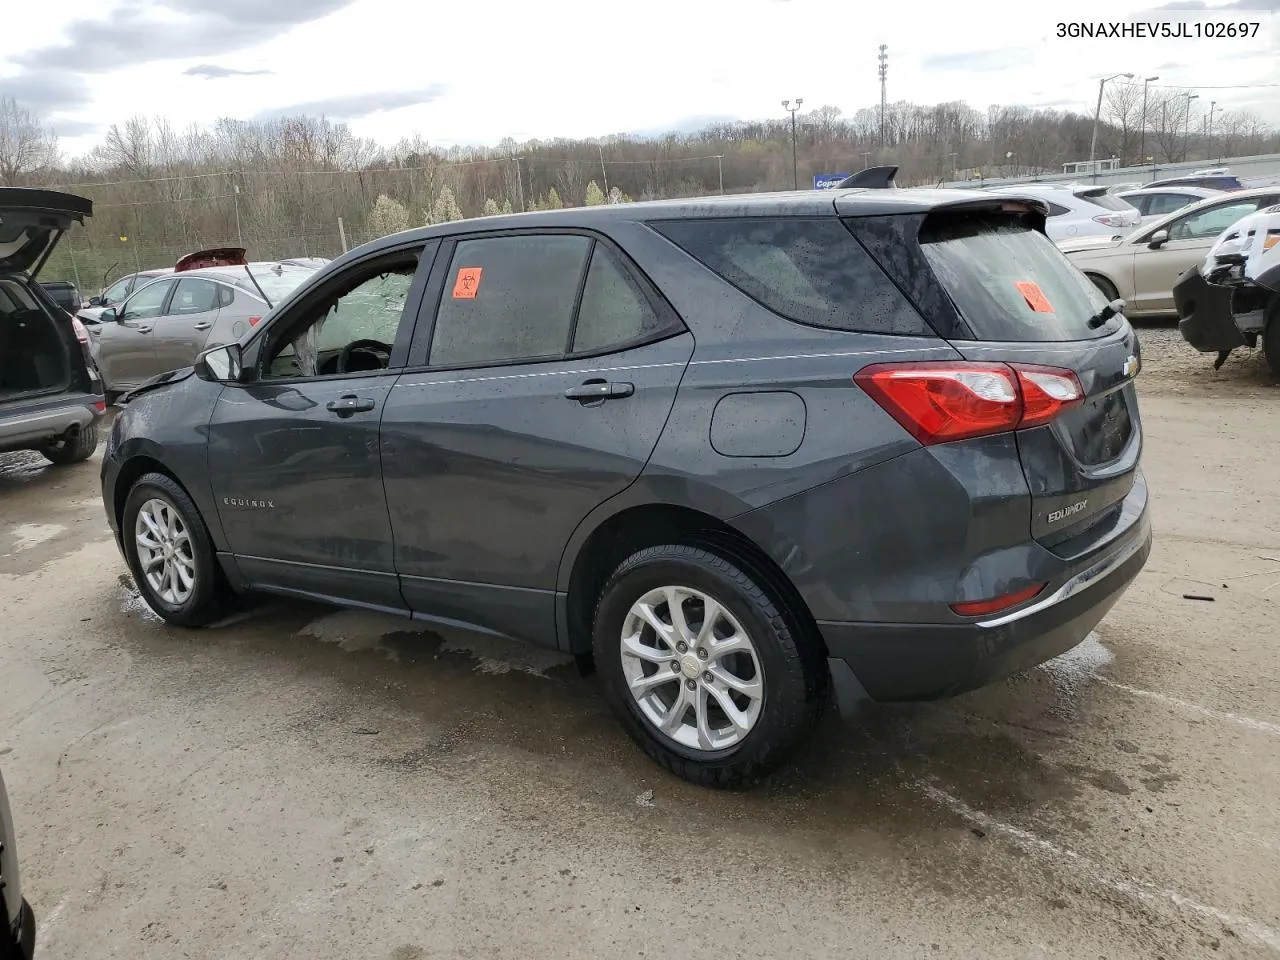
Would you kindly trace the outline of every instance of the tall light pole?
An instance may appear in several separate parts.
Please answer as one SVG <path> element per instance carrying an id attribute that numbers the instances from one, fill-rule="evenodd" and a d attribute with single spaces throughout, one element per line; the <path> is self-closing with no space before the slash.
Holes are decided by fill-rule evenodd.
<path id="1" fill-rule="evenodd" d="M 793 101 L 787 100 L 782 101 L 782 106 L 791 114 L 791 136 L 793 152 L 793 188 L 798 190 L 798 168 L 796 114 L 802 105 L 802 98 L 797 98 L 794 102 L 794 107 L 790 106 Z"/>
<path id="2" fill-rule="evenodd" d="M 1191 101 L 1199 98 L 1199 95 L 1188 92 L 1184 94 L 1187 100 L 1184 136 L 1184 155 L 1183 160 L 1186 161 L 1189 156 L 1189 132 L 1191 109 Z"/>
<path id="3" fill-rule="evenodd" d="M 1122 77 L 1133 79 L 1135 75 L 1131 73 L 1123 73 L 1104 78 L 1100 80 L 1092 134 L 1089 160 L 1091 172 L 1096 176 L 1097 171 L 1094 165 L 1094 161 L 1096 157 L 1096 148 L 1100 117 L 1100 112 L 1105 84 L 1112 80 Z"/>
<path id="4" fill-rule="evenodd" d="M 1206 152 L 1206 162 L 1210 159 L 1213 151 L 1213 128 L 1214 114 L 1216 107 L 1216 101 L 1211 101 L 1211 106 L 1208 117 Z"/>
<path id="5" fill-rule="evenodd" d="M 1145 139 L 1148 120 L 1148 83 L 1159 80 L 1159 76 L 1153 76 L 1144 78 L 1143 97 L 1143 105 L 1141 119 L 1142 128 L 1141 135 L 1140 158 L 1140 163 L 1145 164 L 1147 159 L 1145 151 Z"/>
<path id="6" fill-rule="evenodd" d="M 880 133 L 879 144 L 882 151 L 886 144 L 887 68 L 888 60 L 887 45 L 881 44 L 879 48 L 878 58 L 879 64 L 878 70 L 880 86 Z"/>

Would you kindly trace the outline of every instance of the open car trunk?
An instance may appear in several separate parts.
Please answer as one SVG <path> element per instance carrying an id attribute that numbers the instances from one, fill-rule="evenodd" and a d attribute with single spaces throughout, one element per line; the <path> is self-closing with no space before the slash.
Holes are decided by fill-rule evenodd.
<path id="1" fill-rule="evenodd" d="M 71 375 L 70 358 L 65 336 L 53 314 L 37 297 L 31 288 L 17 279 L 0 277 L 0 403 L 27 396 L 60 392 L 70 387 Z M 65 325 L 70 326 L 71 321 L 67 316 Z"/>

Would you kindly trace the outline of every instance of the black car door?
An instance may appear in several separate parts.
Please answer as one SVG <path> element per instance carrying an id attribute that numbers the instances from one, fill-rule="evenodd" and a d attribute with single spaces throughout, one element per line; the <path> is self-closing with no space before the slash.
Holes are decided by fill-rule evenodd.
<path id="1" fill-rule="evenodd" d="M 256 364 L 257 380 L 224 389 L 209 424 L 210 477 L 223 529 L 243 575 L 255 586 L 400 610 L 403 604 L 395 574 L 377 431 L 392 384 L 404 364 L 435 246 L 418 244 L 367 257 L 327 278 L 273 319 L 245 348 Z"/>
<path id="2" fill-rule="evenodd" d="M 395 533 L 395 563 L 406 602 L 416 615 L 454 620 L 555 646 L 555 588 L 559 561 L 571 533 L 593 508 L 630 485 L 640 473 L 657 442 L 693 348 L 693 336 L 624 255 L 608 241 L 583 234 L 510 232 L 445 243 L 428 294 L 428 305 L 438 304 L 433 326 L 419 322 L 411 363 L 388 396 L 381 437 L 388 506 Z"/>

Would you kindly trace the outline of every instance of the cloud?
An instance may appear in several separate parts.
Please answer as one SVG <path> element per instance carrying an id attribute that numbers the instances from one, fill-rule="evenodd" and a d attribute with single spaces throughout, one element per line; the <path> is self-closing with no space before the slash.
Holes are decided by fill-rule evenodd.
<path id="1" fill-rule="evenodd" d="M 624 135 L 645 138 L 660 138 L 670 134 L 686 135 L 699 132 L 712 125 L 740 123 L 743 118 L 725 114 L 702 114 L 681 118 L 663 126 L 656 126 L 641 130 L 630 130 Z"/>
<path id="2" fill-rule="evenodd" d="M 968 51 L 955 53 L 936 54 L 922 58 L 921 63 L 924 68 L 933 70 L 984 71 L 992 72 L 1028 66 L 1034 62 L 1034 53 L 1022 48 L 1006 48 Z"/>
<path id="3" fill-rule="evenodd" d="M 90 102 L 91 94 L 88 85 L 81 77 L 61 71 L 47 70 L 31 70 L 7 77 L 0 77 L 0 96 L 11 97 L 21 105 L 42 115 L 58 111 L 75 109 Z"/>
<path id="4" fill-rule="evenodd" d="M 96 134 L 104 131 L 104 125 L 95 121 L 88 121 L 61 119 L 54 119 L 48 124 L 58 136 L 71 138 Z"/>
<path id="5" fill-rule="evenodd" d="M 83 72 L 103 72 L 150 62 L 223 54 L 263 42 L 292 27 L 320 19 L 351 4 L 353 0 L 223 0 L 157 0 L 151 6 L 179 16 L 159 18 L 144 15 L 137 6 L 123 6 L 111 12 L 105 20 L 75 20 L 66 25 L 64 42 L 30 50 L 10 59 L 15 63 L 34 71 L 62 69 Z"/>
<path id="6" fill-rule="evenodd" d="M 375 114 L 431 102 L 440 98 L 447 92 L 447 85 L 437 83 L 418 90 L 388 91 L 354 94 L 292 104 L 259 112 L 253 119 L 260 120 L 273 119 L 289 116 L 324 116 L 330 118 L 344 120 L 356 119 Z"/>
<path id="7" fill-rule="evenodd" d="M 268 75 L 274 72 L 266 69 L 242 70 L 224 67 L 214 64 L 198 64 L 183 71 L 184 75 L 189 76 L 201 77 L 207 79 L 217 79 L 238 76 L 245 76 Z"/>

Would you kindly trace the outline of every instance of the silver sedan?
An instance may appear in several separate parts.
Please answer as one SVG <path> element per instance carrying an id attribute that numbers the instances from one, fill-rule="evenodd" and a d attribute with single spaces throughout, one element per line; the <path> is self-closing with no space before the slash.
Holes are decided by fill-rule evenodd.
<path id="1" fill-rule="evenodd" d="M 202 350 L 238 340 L 262 316 L 316 270 L 323 261 L 280 261 L 239 266 L 213 267 L 181 272 L 155 279 L 136 289 L 121 304 L 105 309 L 89 329 L 91 350 L 110 401 L 161 373 L 190 365 Z"/>

